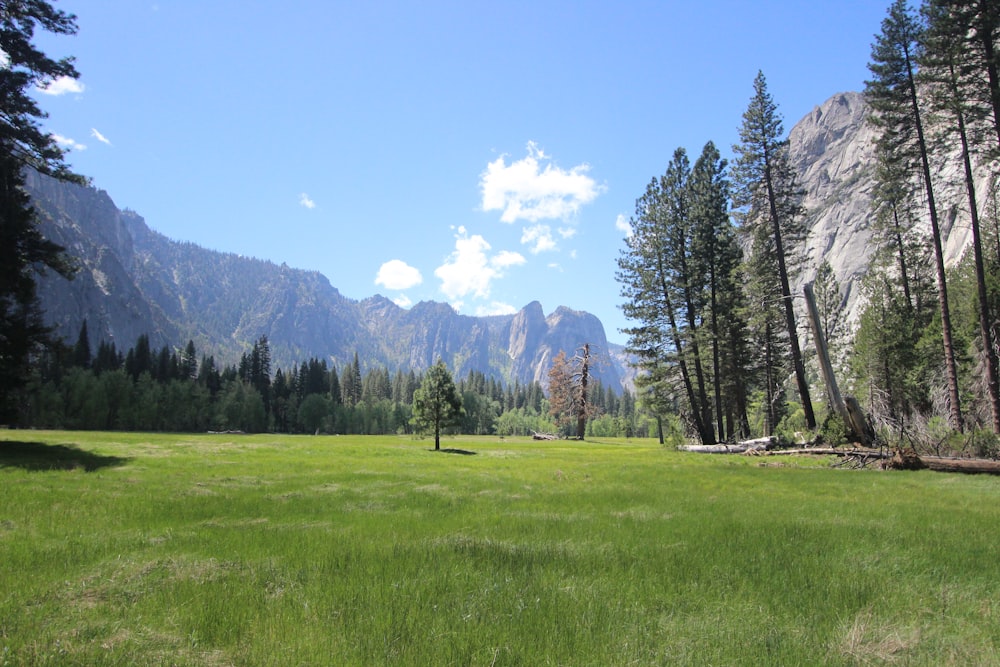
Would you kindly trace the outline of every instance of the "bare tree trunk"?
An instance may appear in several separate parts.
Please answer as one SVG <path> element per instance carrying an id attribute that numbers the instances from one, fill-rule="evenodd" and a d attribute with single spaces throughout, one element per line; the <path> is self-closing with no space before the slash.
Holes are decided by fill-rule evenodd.
<path id="1" fill-rule="evenodd" d="M 941 315 L 944 358 L 950 406 L 950 419 L 952 427 L 959 431 L 963 430 L 962 416 L 956 364 L 952 338 L 952 328 L 948 301 L 945 269 L 940 229 L 934 196 L 927 148 L 921 118 L 912 68 L 907 51 L 908 82 L 911 106 L 914 117 L 931 225 L 933 246 L 935 254 L 939 306 Z"/>
<path id="2" fill-rule="evenodd" d="M 769 158 L 765 150 L 765 179 L 772 223 L 781 288 L 785 311 L 786 327 L 788 334 L 797 386 L 805 415 L 807 427 L 812 430 L 816 428 L 816 422 L 797 333 L 794 312 L 778 214 Z"/>
<path id="3" fill-rule="evenodd" d="M 685 357 L 684 350 L 677 326 L 676 319 L 665 278 L 664 268 L 660 265 L 657 270 L 660 277 L 660 286 L 664 299 L 670 328 L 675 347 L 682 379 L 688 399 L 692 409 L 692 413 L 696 428 L 703 443 L 707 444 L 706 437 L 706 430 L 702 420 L 702 415 L 698 407 L 698 401 L 691 380 Z"/>
<path id="4" fill-rule="evenodd" d="M 998 381 L 997 356 L 993 348 L 990 324 L 989 306 L 985 278 L 985 273 L 976 194 L 964 116 L 960 108 L 956 108 L 956 117 L 958 124 L 972 228 L 980 326 L 981 341 L 987 364 L 987 382 L 994 433 L 1000 433 L 1000 381 Z M 952 66 L 952 82 L 955 83 L 955 72 Z M 953 92 L 957 97 L 958 92 L 956 88 Z"/>

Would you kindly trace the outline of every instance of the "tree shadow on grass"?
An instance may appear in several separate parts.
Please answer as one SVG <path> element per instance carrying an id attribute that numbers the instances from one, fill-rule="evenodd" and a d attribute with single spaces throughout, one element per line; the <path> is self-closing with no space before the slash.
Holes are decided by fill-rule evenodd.
<path id="1" fill-rule="evenodd" d="M 442 453 L 446 453 L 464 455 L 476 455 L 477 453 L 472 451 L 454 448 L 443 448 L 439 450 Z"/>
<path id="2" fill-rule="evenodd" d="M 30 471 L 72 470 L 81 469 L 89 473 L 102 468 L 124 465 L 130 459 L 121 457 L 100 455 L 80 449 L 73 445 L 15 441 L 0 442 L 0 467 L 19 468 Z"/>

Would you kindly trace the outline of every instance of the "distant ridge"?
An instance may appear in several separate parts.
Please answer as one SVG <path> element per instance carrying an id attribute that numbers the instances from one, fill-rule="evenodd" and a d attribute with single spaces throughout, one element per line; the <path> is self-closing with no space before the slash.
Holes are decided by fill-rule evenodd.
<path id="1" fill-rule="evenodd" d="M 459 315 L 447 304 L 427 301 L 405 310 L 379 294 L 357 302 L 344 296 L 321 274 L 174 241 L 150 229 L 136 212 L 119 209 L 105 191 L 59 182 L 33 172 L 28 179 L 28 189 L 40 217 L 43 234 L 66 247 L 82 267 L 73 282 L 50 274 L 40 278 L 40 296 L 46 319 L 64 339 L 73 343 L 85 318 L 93 346 L 104 338 L 123 350 L 132 346 L 140 334 L 148 334 L 153 347 L 181 346 L 192 339 L 200 354 L 213 354 L 221 363 L 233 363 L 263 334 L 271 345 L 273 366 L 286 368 L 315 356 L 341 367 L 357 354 L 362 366 L 421 371 L 443 358 L 458 378 L 473 370 L 510 382 L 545 382 L 552 359 L 563 349 L 568 355 L 587 342 L 603 362 L 595 365 L 594 376 L 617 391 L 631 386 L 632 370 L 625 364 L 621 346 L 609 346 L 602 323 L 593 315 L 560 306 L 546 317 L 537 301 L 513 315 L 482 317 Z"/>

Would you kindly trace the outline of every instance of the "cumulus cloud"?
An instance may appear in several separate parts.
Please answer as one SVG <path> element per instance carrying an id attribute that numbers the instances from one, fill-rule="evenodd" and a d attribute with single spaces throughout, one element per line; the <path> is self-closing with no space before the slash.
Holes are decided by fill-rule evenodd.
<path id="1" fill-rule="evenodd" d="M 630 223 L 624 214 L 618 214 L 615 221 L 615 228 L 619 231 L 625 234 L 626 237 L 632 237 L 633 231 Z"/>
<path id="2" fill-rule="evenodd" d="M 578 165 L 568 170 L 555 166 L 549 157 L 533 141 L 527 144 L 528 156 L 507 165 L 507 156 L 502 156 L 489 163 L 481 176 L 482 207 L 484 211 L 502 210 L 501 221 L 511 223 L 521 220 L 535 222 L 545 219 L 568 219 L 579 211 L 580 207 L 591 202 L 605 189 L 588 175 L 589 166 L 585 164 Z"/>
<path id="3" fill-rule="evenodd" d="M 58 96 L 73 93 L 83 93 L 85 86 L 75 79 L 67 76 L 62 76 L 47 82 L 43 85 L 37 86 L 37 90 L 42 93 L 47 95 Z"/>
<path id="4" fill-rule="evenodd" d="M 95 128 L 91 128 L 90 136 L 96 139 L 100 142 L 107 145 L 112 145 L 110 140 L 108 139 L 100 132 Z"/>
<path id="5" fill-rule="evenodd" d="M 402 308 L 407 309 L 412 305 L 412 300 L 405 295 L 400 295 L 392 301 L 398 306 Z"/>
<path id="6" fill-rule="evenodd" d="M 62 147 L 68 149 L 82 151 L 86 149 L 86 145 L 80 143 L 71 138 L 65 137 L 61 135 L 53 133 L 52 137 L 55 142 Z"/>
<path id="7" fill-rule="evenodd" d="M 509 251 L 501 251 L 490 260 L 491 265 L 501 270 L 513 266 L 524 265 L 526 262 L 525 258 L 520 253 Z"/>
<path id="8" fill-rule="evenodd" d="M 374 284 L 383 286 L 391 290 L 405 290 L 422 283 L 423 279 L 419 270 L 398 259 L 394 259 L 382 264 L 377 273 Z"/>
<path id="9" fill-rule="evenodd" d="M 300 205 L 308 209 L 314 209 L 316 205 L 314 201 L 304 192 L 299 195 L 299 201 Z"/>
<path id="10" fill-rule="evenodd" d="M 538 224 L 523 229 L 521 238 L 520 240 L 522 244 L 531 246 L 529 251 L 533 254 L 538 254 L 545 251 L 555 250 L 557 247 L 556 241 L 553 237 L 551 227 L 543 224 Z"/>
<path id="11" fill-rule="evenodd" d="M 501 277 L 505 269 L 526 263 L 525 258 L 517 252 L 502 251 L 490 257 L 487 253 L 492 248 L 481 235 L 468 235 L 464 226 L 457 229 L 455 249 L 441 266 L 436 269 L 434 273 L 441 281 L 441 290 L 453 304 L 463 297 L 471 295 L 477 298 L 488 298 L 492 281 Z"/>

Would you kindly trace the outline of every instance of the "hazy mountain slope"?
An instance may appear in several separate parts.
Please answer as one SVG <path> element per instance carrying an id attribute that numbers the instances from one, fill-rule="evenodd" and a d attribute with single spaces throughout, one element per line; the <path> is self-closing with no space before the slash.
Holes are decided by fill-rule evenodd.
<path id="1" fill-rule="evenodd" d="M 261 335 L 269 337 L 274 365 L 286 367 L 315 356 L 341 366 L 357 354 L 362 366 L 423 370 L 441 358 L 461 377 L 471 369 L 510 381 L 545 380 L 556 346 L 564 346 L 568 354 L 586 341 L 606 353 L 609 349 L 602 325 L 594 316 L 561 308 L 545 319 L 539 304 L 530 304 L 530 332 L 519 328 L 529 321 L 521 315 L 479 318 L 460 315 L 445 303 L 423 302 L 406 311 L 380 295 L 358 302 L 342 296 L 321 274 L 174 241 L 152 230 L 133 212 L 119 210 L 104 191 L 57 182 L 33 173 L 27 183 L 46 235 L 67 247 L 80 263 L 81 270 L 73 282 L 51 274 L 41 279 L 40 294 L 47 319 L 62 337 L 73 342 L 85 317 L 94 346 L 102 337 L 127 350 L 143 332 L 149 335 L 154 346 L 181 346 L 191 338 L 201 352 L 213 354 L 222 362 L 231 363 Z M 618 359 L 597 369 L 594 375 L 618 388 L 628 373 Z M 512 345 L 512 336 L 523 343 Z"/>

